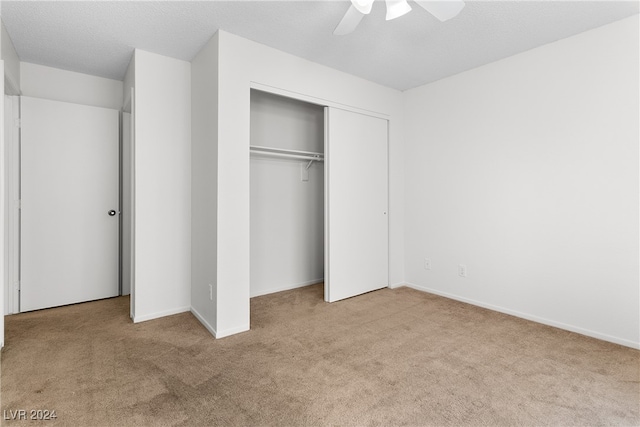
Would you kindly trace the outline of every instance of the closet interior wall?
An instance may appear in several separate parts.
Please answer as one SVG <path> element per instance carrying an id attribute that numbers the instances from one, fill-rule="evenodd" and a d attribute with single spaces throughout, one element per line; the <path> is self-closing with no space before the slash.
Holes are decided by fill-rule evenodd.
<path id="1" fill-rule="evenodd" d="M 304 170 L 309 162 L 303 160 L 267 157 L 252 154 L 250 164 L 250 278 L 250 293 L 252 297 L 322 282 L 324 274 L 324 162 L 313 162 L 308 169 L 308 180 L 303 180 Z M 251 145 L 322 153 L 324 149 L 324 107 L 259 91 L 251 90 Z"/>

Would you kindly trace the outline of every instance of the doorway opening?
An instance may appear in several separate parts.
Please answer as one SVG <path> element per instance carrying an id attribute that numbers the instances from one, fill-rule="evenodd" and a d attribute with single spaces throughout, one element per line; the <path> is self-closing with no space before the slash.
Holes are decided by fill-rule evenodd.
<path id="1" fill-rule="evenodd" d="M 5 132 L 7 161 L 6 166 L 8 210 L 7 225 L 9 238 L 7 244 L 10 267 L 5 294 L 5 314 L 12 314 L 126 295 L 130 292 L 122 284 L 122 227 L 120 215 L 122 204 L 122 173 L 121 169 L 122 131 L 121 115 L 118 110 L 22 96 L 5 96 Z"/>

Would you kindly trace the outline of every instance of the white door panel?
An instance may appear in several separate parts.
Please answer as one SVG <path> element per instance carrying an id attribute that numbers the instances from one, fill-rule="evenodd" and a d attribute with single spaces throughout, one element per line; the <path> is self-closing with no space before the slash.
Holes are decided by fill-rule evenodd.
<path id="1" fill-rule="evenodd" d="M 388 121 L 383 119 L 333 108 L 327 108 L 327 137 L 325 151 L 327 189 L 326 208 L 327 234 L 325 265 L 325 300 L 332 302 L 388 286 L 388 127 Z"/>
<path id="2" fill-rule="evenodd" d="M 119 111 L 34 98 L 21 97 L 21 279 L 20 312 L 116 296 L 118 292 L 118 237 L 119 215 L 109 216 L 109 210 L 119 211 L 118 177 L 119 171 Z"/>

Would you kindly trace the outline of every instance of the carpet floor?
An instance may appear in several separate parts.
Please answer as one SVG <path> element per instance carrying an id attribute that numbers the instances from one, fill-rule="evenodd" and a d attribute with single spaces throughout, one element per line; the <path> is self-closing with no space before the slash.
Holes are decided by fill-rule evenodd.
<path id="1" fill-rule="evenodd" d="M 128 316 L 129 298 L 122 297 L 6 317 L 6 344 L 1 357 L 2 425 L 142 426 L 556 426 L 640 425 L 640 351 L 616 345 L 406 288 L 385 289 L 329 305 L 322 300 L 322 285 L 316 285 L 256 298 L 251 300 L 251 331 L 215 341 L 189 312 L 133 325 Z M 13 420 L 18 410 L 55 411 L 57 419 L 49 421 Z"/>

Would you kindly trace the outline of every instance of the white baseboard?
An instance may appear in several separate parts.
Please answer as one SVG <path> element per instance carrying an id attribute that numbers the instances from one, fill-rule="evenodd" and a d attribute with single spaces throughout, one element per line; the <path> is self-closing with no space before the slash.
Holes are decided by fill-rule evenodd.
<path id="1" fill-rule="evenodd" d="M 407 285 L 403 282 L 401 282 L 397 283 L 388 285 L 388 288 L 393 289 L 397 289 L 397 288 L 406 286 Z"/>
<path id="2" fill-rule="evenodd" d="M 216 329 L 207 321 L 204 318 L 197 310 L 192 307 L 191 312 L 206 329 L 217 339 L 222 338 L 233 335 L 239 333 L 248 331 L 250 327 L 242 327 L 232 328 L 220 331 L 216 331 Z"/>
<path id="3" fill-rule="evenodd" d="M 215 328 L 207 322 L 204 318 L 195 308 L 191 307 L 190 311 L 197 319 L 214 337 L 215 338 L 217 338 L 217 334 Z"/>
<path id="4" fill-rule="evenodd" d="M 640 342 L 636 342 L 586 329 L 579 327 L 521 312 L 502 307 L 489 304 L 452 294 L 411 283 L 405 283 L 404 286 L 417 290 L 437 295 L 484 308 L 543 324 L 583 335 L 609 342 L 636 349 L 640 349 Z"/>
<path id="5" fill-rule="evenodd" d="M 266 290 L 263 290 L 255 292 L 251 291 L 250 296 L 251 298 L 269 294 L 284 291 L 295 289 L 320 283 L 321 283 L 325 280 L 322 278 L 316 279 L 295 284 L 283 286 Z"/>
<path id="6" fill-rule="evenodd" d="M 215 335 L 217 339 L 222 338 L 236 334 L 249 331 L 251 327 L 247 326 L 246 327 L 241 327 L 231 328 L 224 330 L 218 331 Z"/>
<path id="7" fill-rule="evenodd" d="M 133 323 L 138 323 L 159 318 L 181 313 L 190 311 L 192 307 L 188 306 L 184 306 L 186 307 L 181 307 L 160 312 L 153 313 L 141 316 L 133 316 Z"/>

